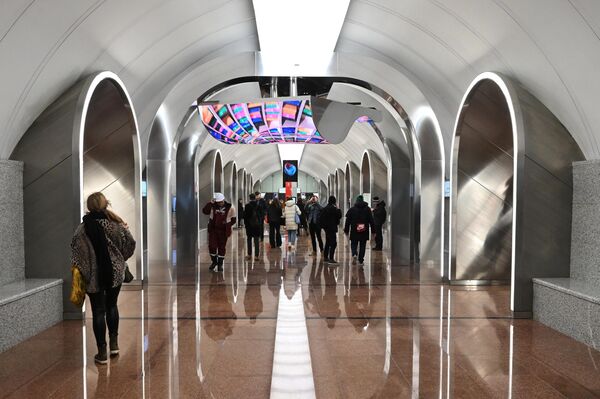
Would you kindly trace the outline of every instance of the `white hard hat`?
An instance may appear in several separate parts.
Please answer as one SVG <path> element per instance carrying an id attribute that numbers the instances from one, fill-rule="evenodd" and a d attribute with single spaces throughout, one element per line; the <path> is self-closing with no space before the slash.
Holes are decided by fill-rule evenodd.
<path id="1" fill-rule="evenodd" d="M 225 198 L 223 194 L 221 193 L 216 193 L 215 192 L 214 197 L 215 202 L 220 202 L 225 200 Z"/>

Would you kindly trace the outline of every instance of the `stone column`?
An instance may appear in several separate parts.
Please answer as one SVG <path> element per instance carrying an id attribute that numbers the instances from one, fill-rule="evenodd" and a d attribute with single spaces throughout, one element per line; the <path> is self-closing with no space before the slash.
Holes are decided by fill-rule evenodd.
<path id="1" fill-rule="evenodd" d="M 25 278 L 24 251 L 23 190 L 23 162 L 7 160 L 0 160 L 0 280 L 0 286 Z"/>
<path id="2" fill-rule="evenodd" d="M 600 287 L 600 160 L 589 160 L 591 161 L 574 162 L 573 167 L 573 210 L 571 256 L 571 264 L 570 277 L 575 280 L 584 281 Z"/>

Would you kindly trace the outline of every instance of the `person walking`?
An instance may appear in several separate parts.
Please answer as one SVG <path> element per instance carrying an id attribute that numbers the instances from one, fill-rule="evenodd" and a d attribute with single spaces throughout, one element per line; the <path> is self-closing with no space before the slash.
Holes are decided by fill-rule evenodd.
<path id="1" fill-rule="evenodd" d="M 304 200 L 300 197 L 298 197 L 297 204 L 298 208 L 299 208 L 301 213 L 300 218 L 300 222 L 298 228 L 298 235 L 300 235 L 303 230 L 307 233 L 308 233 L 307 229 L 306 228 L 305 205 Z"/>
<path id="2" fill-rule="evenodd" d="M 311 199 L 309 203 L 306 208 L 308 226 L 311 238 L 312 250 L 313 248 L 312 255 L 315 256 L 317 252 L 317 240 L 320 252 L 322 253 L 324 248 L 321 233 L 321 227 L 319 224 L 319 219 L 321 212 L 323 208 L 318 201 L 318 197 L 315 193 Z"/>
<path id="3" fill-rule="evenodd" d="M 286 228 L 288 235 L 288 249 L 294 249 L 296 243 L 297 237 L 297 233 L 301 212 L 300 210 L 291 197 L 288 197 L 285 206 L 285 213 L 284 211 Z"/>
<path id="4" fill-rule="evenodd" d="M 205 205 L 202 210 L 203 214 L 209 215 L 208 232 L 208 240 L 209 252 L 211 259 L 211 264 L 208 270 L 214 271 L 216 267 L 218 272 L 222 272 L 227 242 L 232 230 L 232 226 L 236 224 L 236 211 L 233 205 L 225 201 L 225 196 L 221 193 L 215 193 L 212 201 Z"/>
<path id="5" fill-rule="evenodd" d="M 90 195 L 87 199 L 88 213 L 83 217 L 83 221 L 76 229 L 73 236 L 71 246 L 72 253 L 71 257 L 72 265 L 78 268 L 84 280 L 92 311 L 93 329 L 98 350 L 94 358 L 95 362 L 101 364 L 108 364 L 108 357 L 106 339 L 106 330 L 108 326 L 110 357 L 119 355 L 118 337 L 119 315 L 117 302 L 123 280 L 126 267 L 126 261 L 134 254 L 136 243 L 123 219 L 107 208 L 111 205 L 102 193 L 97 192 Z"/>
<path id="6" fill-rule="evenodd" d="M 336 206 L 337 201 L 335 196 L 330 196 L 328 200 L 328 204 L 324 207 L 320 213 L 319 222 L 320 227 L 325 231 L 326 240 L 324 250 L 324 262 L 335 265 L 337 262 L 334 258 L 335 252 L 337 245 L 337 238 L 338 228 L 342 215 L 341 210 Z"/>
<path id="7" fill-rule="evenodd" d="M 362 195 L 359 195 L 356 200 L 354 206 L 349 209 L 346 215 L 346 220 L 344 229 L 344 233 L 350 236 L 353 264 L 355 264 L 357 259 L 361 267 L 364 263 L 364 258 L 366 250 L 366 243 L 369 238 L 370 229 L 374 229 L 374 224 L 372 212 L 368 205 L 364 200 Z"/>
<path id="8" fill-rule="evenodd" d="M 387 217 L 386 205 L 385 201 L 381 200 L 377 196 L 372 199 L 375 206 L 373 211 L 374 227 L 375 243 L 375 247 L 372 249 L 376 251 L 381 251 L 383 248 L 383 227 L 386 221 Z"/>
<path id="9" fill-rule="evenodd" d="M 279 248 L 282 244 L 282 240 L 280 230 L 281 220 L 283 213 L 280 201 L 276 196 L 268 206 L 267 211 L 267 217 L 269 225 L 269 242 L 271 248 Z"/>
<path id="10" fill-rule="evenodd" d="M 259 239 L 261 242 L 264 241 L 264 221 L 267 211 L 267 205 L 266 201 L 262 196 L 260 192 L 256 191 L 254 194 L 257 202 L 259 212 L 260 222 L 260 231 Z"/>
<path id="11" fill-rule="evenodd" d="M 263 224 L 260 222 L 265 219 L 261 217 L 262 213 L 261 212 L 260 207 L 255 194 L 250 194 L 249 197 L 250 201 L 244 208 L 244 223 L 246 231 L 247 243 L 247 254 L 246 259 L 251 259 L 252 255 L 252 244 L 254 241 L 255 255 L 255 259 L 260 260 L 260 237 L 263 231 Z"/>

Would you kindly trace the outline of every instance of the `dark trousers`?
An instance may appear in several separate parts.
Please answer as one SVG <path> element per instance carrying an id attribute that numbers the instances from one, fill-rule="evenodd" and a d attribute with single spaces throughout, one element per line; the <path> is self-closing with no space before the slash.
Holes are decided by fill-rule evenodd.
<path id="1" fill-rule="evenodd" d="M 375 249 L 382 249 L 383 245 L 383 226 L 381 225 L 375 225 L 374 228 L 374 232 L 376 236 L 375 239 Z"/>
<path id="2" fill-rule="evenodd" d="M 252 257 L 252 242 L 254 241 L 255 256 L 259 257 L 260 251 L 260 237 L 255 235 L 254 236 L 249 234 L 247 236 L 247 254 Z"/>
<path id="3" fill-rule="evenodd" d="M 271 248 L 280 247 L 282 244 L 282 239 L 280 231 L 280 224 L 271 222 L 273 223 L 269 223 L 269 241 Z"/>
<path id="4" fill-rule="evenodd" d="M 106 345 L 106 328 L 108 324 L 109 336 L 118 336 L 119 316 L 117 301 L 121 286 L 117 286 L 117 287 L 99 291 L 98 293 L 88 293 L 89 298 L 92 311 L 93 321 L 93 329 L 98 347 Z"/>
<path id="5" fill-rule="evenodd" d="M 323 248 L 323 243 L 321 235 L 321 227 L 317 224 L 312 222 L 309 224 L 309 228 L 311 239 L 312 247 L 314 252 L 316 252 L 317 248 L 317 239 L 320 251 L 323 252 L 324 246 Z"/>
<path id="6" fill-rule="evenodd" d="M 215 229 L 208 232 L 209 244 L 209 254 L 212 256 L 217 256 L 224 257 L 226 253 L 226 246 L 228 238 L 226 230 Z"/>
<path id="7" fill-rule="evenodd" d="M 366 250 L 366 240 L 351 240 L 351 248 L 352 256 L 357 256 L 359 262 L 363 262 Z"/>
<path id="8" fill-rule="evenodd" d="M 335 251 L 337 246 L 337 232 L 334 230 L 327 230 L 325 231 L 326 241 L 324 249 L 324 253 L 325 259 L 329 259 L 333 260 L 334 258 Z"/>

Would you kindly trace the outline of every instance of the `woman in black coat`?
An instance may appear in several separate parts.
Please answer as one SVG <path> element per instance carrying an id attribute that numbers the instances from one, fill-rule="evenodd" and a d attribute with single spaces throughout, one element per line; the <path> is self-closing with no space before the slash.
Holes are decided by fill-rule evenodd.
<path id="1" fill-rule="evenodd" d="M 369 238 L 370 233 L 370 229 L 374 229 L 374 222 L 372 212 L 368 205 L 364 200 L 362 195 L 359 195 L 354 206 L 349 209 L 346 215 L 346 220 L 344 230 L 345 234 L 350 236 L 352 256 L 354 264 L 358 258 L 359 265 L 364 265 L 364 258 L 366 250 L 366 243 Z"/>

